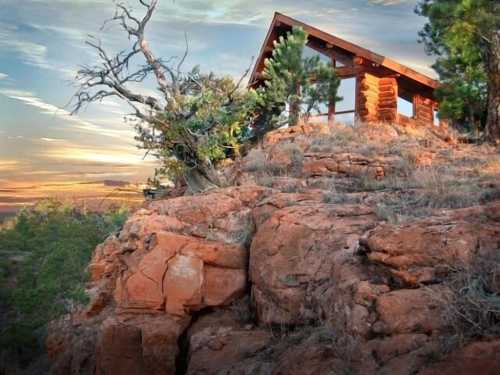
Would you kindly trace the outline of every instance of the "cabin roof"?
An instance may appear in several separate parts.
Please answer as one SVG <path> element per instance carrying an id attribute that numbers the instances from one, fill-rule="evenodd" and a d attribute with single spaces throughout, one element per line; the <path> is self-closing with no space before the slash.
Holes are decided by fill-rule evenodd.
<path id="1" fill-rule="evenodd" d="M 252 85 L 259 81 L 258 74 L 263 68 L 263 64 L 267 54 L 273 47 L 273 43 L 278 29 L 284 26 L 290 28 L 294 26 L 300 26 L 308 33 L 310 38 L 312 37 L 322 41 L 327 44 L 346 52 L 354 56 L 359 57 L 378 65 L 384 67 L 413 81 L 415 81 L 431 89 L 435 89 L 439 86 L 439 82 L 404 65 L 382 55 L 373 52 L 369 50 L 311 26 L 283 14 L 276 12 L 260 52 L 258 59 L 257 58 L 249 83 Z"/>

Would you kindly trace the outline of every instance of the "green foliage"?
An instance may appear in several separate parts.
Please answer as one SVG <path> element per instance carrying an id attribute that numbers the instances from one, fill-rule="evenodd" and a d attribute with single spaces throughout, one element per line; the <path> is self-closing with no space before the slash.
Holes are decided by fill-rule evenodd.
<path id="1" fill-rule="evenodd" d="M 31 209 L 24 209 L 18 215 L 13 226 L 0 231 L 0 255 L 2 259 L 0 277 L 0 288 L 3 301 L 6 301 L 9 313 L 6 326 L 2 326 L 0 346 L 9 348 L 26 357 L 37 348 L 37 338 L 47 322 L 64 313 L 68 312 L 77 305 L 88 301 L 84 289 L 84 283 L 87 279 L 86 268 L 94 248 L 112 232 L 120 228 L 126 219 L 127 213 L 125 209 L 112 210 L 104 214 L 82 212 L 71 205 L 66 205 L 56 201 L 48 200 L 39 204 Z"/>
<path id="2" fill-rule="evenodd" d="M 428 22 L 420 33 L 421 41 L 425 43 L 428 53 L 439 56 L 433 68 L 438 72 L 443 85 L 437 91 L 437 95 L 441 102 L 440 111 L 440 116 L 451 120 L 469 129 L 477 129 L 484 126 L 487 111 L 488 79 L 487 63 L 490 46 L 489 42 L 492 33 L 498 32 L 500 21 L 500 10 L 499 3 L 491 0 L 421 0 L 416 9 L 417 13 L 428 18 Z"/>
<path id="3" fill-rule="evenodd" d="M 171 106 L 148 122 L 146 127 L 138 124 L 139 135 L 138 139 L 146 150 L 154 155 L 162 162 L 162 166 L 157 170 L 157 174 L 164 174 L 175 180 L 190 170 L 197 169 L 205 171 L 214 167 L 217 163 L 226 158 L 238 156 L 240 146 L 249 133 L 248 127 L 255 112 L 257 97 L 255 91 L 248 91 L 240 89 L 231 77 L 218 77 L 213 74 L 202 74 L 197 66 L 192 71 L 182 77 L 181 88 L 171 102 Z"/>
<path id="4" fill-rule="evenodd" d="M 283 122 L 282 116 L 284 110 L 288 107 L 289 114 L 288 119 L 288 125 L 296 125 L 300 118 L 308 118 L 313 110 L 320 112 L 319 106 L 322 104 L 342 100 L 336 94 L 341 81 L 335 74 L 333 67 L 320 61 L 319 55 L 307 58 L 302 56 L 308 39 L 307 33 L 301 27 L 294 27 L 292 32 L 287 33 L 286 38 L 281 37 L 275 43 L 272 57 L 266 60 L 263 74 L 266 81 L 264 86 L 258 90 L 259 98 L 258 104 L 263 112 L 273 114 L 267 119 L 270 123 L 266 126 L 272 127 Z"/>

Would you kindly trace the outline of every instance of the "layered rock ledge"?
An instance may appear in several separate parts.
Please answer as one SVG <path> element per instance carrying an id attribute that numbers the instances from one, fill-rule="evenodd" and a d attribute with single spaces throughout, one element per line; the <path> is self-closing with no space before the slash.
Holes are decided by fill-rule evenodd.
<path id="1" fill-rule="evenodd" d="M 401 154 L 401 129 L 371 129 L 363 142 L 330 134 L 331 128 L 307 126 L 270 133 L 258 154 L 250 155 L 223 171 L 232 177 L 235 186 L 213 190 L 202 194 L 153 201 L 130 217 L 120 232 L 113 235 L 96 248 L 88 268 L 91 279 L 88 286 L 90 302 L 85 309 L 50 324 L 47 346 L 52 363 L 51 374 L 159 374 L 454 374 L 500 374 L 500 332 L 469 336 L 461 343 L 454 342 L 458 335 L 451 312 L 456 276 L 471 272 L 481 258 L 500 270 L 500 195 L 495 195 L 496 170 L 480 179 L 490 194 L 466 205 L 442 200 L 444 191 L 438 196 L 429 196 L 430 187 L 409 181 L 408 157 Z M 429 166 L 448 165 L 464 152 L 456 144 L 405 134 L 413 148 L 411 173 L 430 173 Z M 492 280 L 488 294 L 500 293 L 499 279 Z M 382 145 L 378 150 L 363 150 L 367 141 Z M 435 199 L 426 205 L 425 214 L 420 214 L 423 199 Z M 381 209 L 396 207 L 389 215 Z"/>

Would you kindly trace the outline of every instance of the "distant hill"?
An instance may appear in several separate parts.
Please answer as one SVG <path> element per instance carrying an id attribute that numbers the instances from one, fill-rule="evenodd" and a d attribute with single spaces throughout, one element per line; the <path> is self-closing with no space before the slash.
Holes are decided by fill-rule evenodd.
<path id="1" fill-rule="evenodd" d="M 12 216 L 23 207 L 30 206 L 43 199 L 54 198 L 64 201 L 70 201 L 75 204 L 85 206 L 87 209 L 99 211 L 104 210 L 112 206 L 118 206 L 124 204 L 134 206 L 141 205 L 144 199 L 142 192 L 138 185 L 126 181 L 116 180 L 101 180 L 103 181 L 63 183 L 63 182 L 42 184 L 38 185 L 14 186 L 0 189 L 0 218 L 3 218 Z"/>

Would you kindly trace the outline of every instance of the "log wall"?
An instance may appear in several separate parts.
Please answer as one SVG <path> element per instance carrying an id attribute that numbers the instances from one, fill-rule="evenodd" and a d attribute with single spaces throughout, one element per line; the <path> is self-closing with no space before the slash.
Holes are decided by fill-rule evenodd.
<path id="1" fill-rule="evenodd" d="M 357 118 L 363 122 L 378 122 L 379 85 L 379 78 L 371 74 L 365 72 L 358 75 L 356 93 L 357 91 L 356 104 Z"/>
<path id="2" fill-rule="evenodd" d="M 435 103 L 430 99 L 424 97 L 420 95 L 415 95 L 414 99 L 415 113 L 414 119 L 417 125 L 422 126 L 434 125 L 434 111 Z"/>
<path id="3" fill-rule="evenodd" d="M 413 94 L 414 117 L 408 117 L 398 113 L 398 82 L 396 77 L 390 77 L 378 76 L 368 72 L 364 71 L 357 74 L 356 99 L 356 118 L 362 122 L 369 123 L 385 122 L 388 123 L 396 123 L 406 126 L 434 126 L 434 109 L 438 106 L 434 100 L 417 93 Z M 442 129 L 447 127 L 447 123 L 441 120 L 439 125 Z"/>
<path id="4" fill-rule="evenodd" d="M 395 122 L 397 119 L 397 99 L 398 93 L 397 82 L 395 78 L 385 77 L 380 78 L 367 72 L 364 72 L 357 76 L 357 101 L 356 106 L 358 119 L 364 122 Z"/>
<path id="5" fill-rule="evenodd" d="M 397 120 L 397 106 L 398 90 L 397 79 L 388 77 L 384 77 L 379 79 L 379 95 L 378 114 L 378 118 L 380 122 L 384 122 L 393 123 Z"/>

